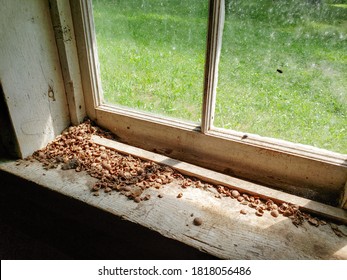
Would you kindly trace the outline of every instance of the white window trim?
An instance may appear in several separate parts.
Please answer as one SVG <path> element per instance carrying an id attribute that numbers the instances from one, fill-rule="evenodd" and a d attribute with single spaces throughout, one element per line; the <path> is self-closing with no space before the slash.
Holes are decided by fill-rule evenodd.
<path id="1" fill-rule="evenodd" d="M 347 208 L 344 197 L 347 179 L 347 155 L 332 152 L 305 145 L 293 143 L 286 141 L 249 134 L 245 138 L 243 133 L 213 127 L 213 121 L 216 83 L 217 79 L 216 72 L 219 54 L 222 23 L 223 19 L 217 17 L 223 6 L 224 0 L 210 0 L 210 11 L 214 16 L 210 19 L 208 35 L 209 39 L 205 77 L 205 88 L 203 106 L 202 122 L 201 126 L 187 122 L 154 115 L 116 106 L 107 105 L 102 102 L 102 94 L 100 90 L 100 79 L 92 10 L 91 0 L 70 1 L 74 25 L 87 115 L 101 126 L 107 128 L 116 134 L 120 141 L 145 149 L 162 153 L 175 158 L 231 175 L 314 199 L 319 201 L 326 202 L 333 200 L 333 204 Z"/>

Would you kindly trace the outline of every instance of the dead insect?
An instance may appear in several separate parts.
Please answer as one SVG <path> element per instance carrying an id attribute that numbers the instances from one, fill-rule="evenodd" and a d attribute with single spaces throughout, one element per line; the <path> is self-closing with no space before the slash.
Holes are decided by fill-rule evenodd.
<path id="1" fill-rule="evenodd" d="M 240 195 L 240 194 L 237 190 L 233 190 L 231 193 L 232 196 L 237 199 Z"/>
<path id="2" fill-rule="evenodd" d="M 277 210 L 273 210 L 269 213 L 274 217 L 275 217 L 275 218 L 279 216 L 279 212 Z"/>
<path id="3" fill-rule="evenodd" d="M 313 218 L 309 218 L 308 221 L 311 225 L 313 225 L 317 227 L 319 226 L 319 221 L 317 219 Z"/>
<path id="4" fill-rule="evenodd" d="M 256 215 L 259 216 L 259 217 L 264 215 L 264 210 L 263 210 L 260 208 L 258 208 L 256 212 Z"/>
<path id="5" fill-rule="evenodd" d="M 65 170 L 74 169 L 78 167 L 79 165 L 80 164 L 78 159 L 76 158 L 72 158 L 74 159 L 70 159 L 67 163 L 63 164 L 62 169 Z"/>
<path id="6" fill-rule="evenodd" d="M 197 217 L 193 220 L 193 224 L 197 226 L 200 226 L 202 223 L 202 219 L 198 217 Z"/>
<path id="7" fill-rule="evenodd" d="M 109 187 L 106 187 L 104 191 L 106 193 L 108 193 L 112 191 L 113 190 Z"/>
<path id="8" fill-rule="evenodd" d="M 285 210 L 282 214 L 284 215 L 282 216 L 288 217 L 292 216 L 294 213 L 289 209 Z"/>

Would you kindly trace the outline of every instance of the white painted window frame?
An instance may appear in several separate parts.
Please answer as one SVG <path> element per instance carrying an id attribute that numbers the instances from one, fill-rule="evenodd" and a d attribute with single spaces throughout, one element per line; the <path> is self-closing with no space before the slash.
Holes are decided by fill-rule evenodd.
<path id="1" fill-rule="evenodd" d="M 214 110 L 219 56 L 221 45 L 221 37 L 224 18 L 224 0 L 210 0 L 210 4 L 203 104 L 201 127 L 191 123 L 137 111 L 127 108 L 105 104 L 102 97 L 99 65 L 97 51 L 91 0 L 70 0 L 71 12 L 74 24 L 87 115 L 97 123 L 113 132 L 118 136 L 120 141 L 149 150 L 164 154 L 188 162 L 241 178 L 307 197 L 347 209 L 346 193 L 347 179 L 347 155 L 332 152 L 305 145 L 293 143 L 286 141 L 249 134 L 245 137 L 244 133 L 213 127 Z"/>

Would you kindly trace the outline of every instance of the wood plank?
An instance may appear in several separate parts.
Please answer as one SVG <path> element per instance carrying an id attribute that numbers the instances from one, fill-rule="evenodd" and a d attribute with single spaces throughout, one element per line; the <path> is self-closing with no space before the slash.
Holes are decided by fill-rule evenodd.
<path id="1" fill-rule="evenodd" d="M 75 37 L 69 0 L 50 0 L 50 11 L 56 39 L 65 86 L 71 121 L 72 125 L 78 125 L 83 121 L 86 115 L 83 92 L 78 57 Z"/>
<path id="2" fill-rule="evenodd" d="M 271 199 L 277 202 L 287 202 L 299 205 L 301 209 L 314 214 L 326 217 L 333 220 L 347 224 L 347 211 L 311 200 L 286 193 L 246 181 L 210 170 L 164 156 L 138 148 L 97 136 L 93 135 L 92 137 L 92 141 L 98 144 L 115 150 L 124 154 L 129 154 L 144 159 L 167 165 L 175 169 L 184 174 L 195 177 L 210 183 L 217 185 L 219 184 L 231 188 L 239 190 L 239 191 L 262 197 L 266 199 Z"/>
<path id="3" fill-rule="evenodd" d="M 151 199 L 137 204 L 116 192 L 111 194 L 102 193 L 97 197 L 91 195 L 90 189 L 96 180 L 82 172 L 77 175 L 73 169 L 65 171 L 58 169 L 44 170 L 38 162 L 31 163 L 25 162 L 19 165 L 14 162 L 0 163 L 0 169 L 34 182 L 45 187 L 76 199 L 130 221 L 139 224 L 156 231 L 167 237 L 172 238 L 223 259 L 347 259 L 347 237 L 337 237 L 328 225 L 317 227 L 307 225 L 297 228 L 292 225 L 290 219 L 283 217 L 274 218 L 268 214 L 260 218 L 252 213 L 245 215 L 240 215 L 240 209 L 245 206 L 240 205 L 237 201 L 226 197 L 219 199 L 215 198 L 213 193 L 202 189 L 192 188 L 183 189 L 176 185 L 167 185 L 159 189 L 147 189 L 146 194 L 151 194 Z M 195 226 L 192 221 L 196 217 L 200 217 L 203 221 L 201 226 Z M 181 199 L 176 198 L 178 191 L 184 193 Z M 347 231 L 347 226 L 340 226 L 341 230 Z M 158 194 L 164 196 L 159 199 Z"/>
<path id="4" fill-rule="evenodd" d="M 341 198 L 341 202 L 340 204 L 341 208 L 346 209 L 347 211 L 347 181 L 344 188 L 344 190 L 342 192 Z"/>
<path id="5" fill-rule="evenodd" d="M 302 157 L 274 149 L 267 149 L 257 145 L 253 145 L 249 138 L 245 139 L 232 141 L 227 138 L 201 133 L 193 126 L 182 126 L 170 120 L 164 122 L 155 115 L 150 120 L 146 115 L 136 116 L 124 110 L 120 111 L 104 105 L 96 109 L 98 125 L 108 129 L 118 136 L 120 142 L 166 155 L 174 158 L 236 177 L 245 179 L 263 185 L 270 185 L 276 188 L 325 203 L 332 203 L 337 206 L 340 196 L 340 192 L 347 179 L 347 166 L 344 160 L 329 162 L 322 160 L 316 160 L 306 157 Z"/>
<path id="6" fill-rule="evenodd" d="M 81 78 L 82 82 L 85 103 L 85 107 L 88 117 L 94 120 L 96 119 L 95 108 L 99 103 L 99 98 L 95 98 L 99 91 L 100 79 L 99 70 L 97 66 L 98 55 L 96 45 L 94 23 L 92 5 L 91 1 L 83 1 L 79 0 L 77 1 L 70 1 L 71 11 L 76 40 L 79 61 Z"/>

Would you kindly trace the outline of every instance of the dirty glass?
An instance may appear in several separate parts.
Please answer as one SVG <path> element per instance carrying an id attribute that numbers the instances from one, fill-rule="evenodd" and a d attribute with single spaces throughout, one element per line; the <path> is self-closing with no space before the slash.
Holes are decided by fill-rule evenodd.
<path id="1" fill-rule="evenodd" d="M 215 126 L 245 132 L 297 142 L 347 154 L 347 1 L 339 0 L 225 0 L 225 20 L 219 69 L 219 79 L 217 88 Z"/>
<path id="2" fill-rule="evenodd" d="M 193 1 L 177 0 L 93 0 L 93 8 L 103 93 L 106 103 L 121 105 L 144 111 L 196 122 L 200 120 L 202 102 L 208 14 L 208 0 L 197 0 Z"/>

